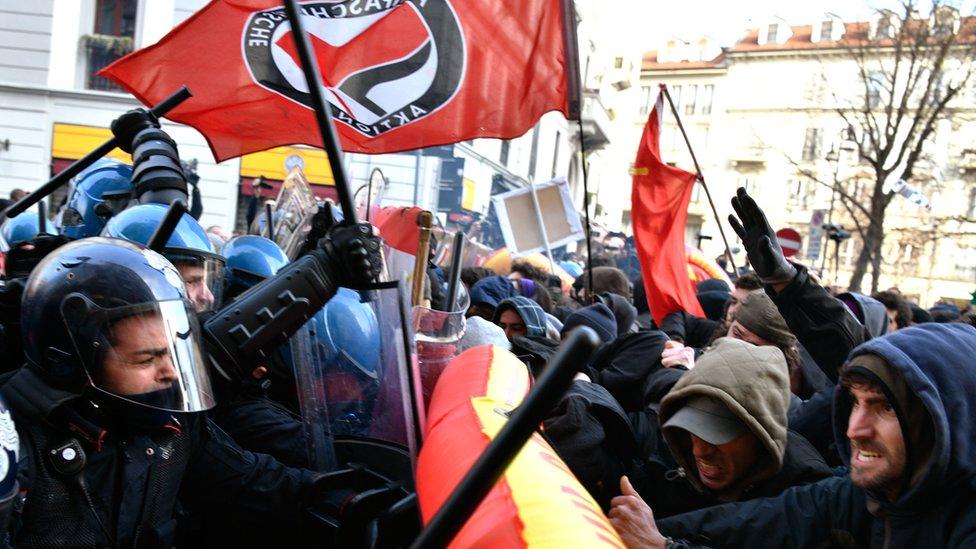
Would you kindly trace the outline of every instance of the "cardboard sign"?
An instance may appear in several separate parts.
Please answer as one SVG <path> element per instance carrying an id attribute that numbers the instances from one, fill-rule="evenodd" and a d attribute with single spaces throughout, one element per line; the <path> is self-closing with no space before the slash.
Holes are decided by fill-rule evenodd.
<path id="1" fill-rule="evenodd" d="M 542 233 L 544 229 L 551 249 L 585 238 L 585 233 L 570 195 L 568 184 L 565 179 L 560 178 L 546 183 L 535 185 L 539 209 L 544 227 L 540 227 L 536 210 L 530 188 L 518 189 L 492 197 L 501 230 L 508 249 L 514 255 L 527 254 L 546 250 Z"/>

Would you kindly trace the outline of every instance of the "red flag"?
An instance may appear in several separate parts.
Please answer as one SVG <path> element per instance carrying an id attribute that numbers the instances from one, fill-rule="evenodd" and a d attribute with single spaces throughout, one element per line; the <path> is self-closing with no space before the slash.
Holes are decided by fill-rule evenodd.
<path id="1" fill-rule="evenodd" d="M 633 230 L 648 302 L 655 321 L 659 326 L 667 315 L 676 311 L 684 311 L 701 317 L 705 316 L 698 301 L 688 274 L 684 237 L 688 206 L 696 178 L 695 174 L 665 164 L 661 159 L 659 141 L 663 103 L 663 91 L 659 96 L 646 124 L 635 162 L 632 191 L 632 208 Z"/>
<path id="2" fill-rule="evenodd" d="M 516 3 L 485 0 L 354 0 L 343 2 L 316 0 L 301 3 L 304 24 L 315 52 L 344 150 L 356 152 L 385 153 L 457 142 L 478 137 L 512 138 L 526 133 L 545 112 L 556 110 L 569 115 L 568 67 L 574 66 L 567 53 L 562 0 L 521 0 Z M 185 84 L 194 95 L 166 117 L 193 126 L 205 135 L 218 161 L 285 144 L 322 145 L 288 20 L 279 0 L 214 0 L 152 46 L 132 53 L 99 72 L 123 86 L 146 104 L 154 104 Z"/>

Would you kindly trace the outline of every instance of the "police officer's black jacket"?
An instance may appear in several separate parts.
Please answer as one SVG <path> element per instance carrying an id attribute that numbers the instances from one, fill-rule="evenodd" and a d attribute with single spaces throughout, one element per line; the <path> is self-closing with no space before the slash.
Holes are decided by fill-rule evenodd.
<path id="1" fill-rule="evenodd" d="M 314 472 L 285 467 L 270 457 L 243 451 L 201 414 L 177 414 L 170 423 L 151 432 L 139 432 L 114 425 L 89 421 L 93 416 L 78 409 L 92 410 L 77 395 L 53 389 L 29 368 L 22 368 L 6 381 L 0 391 L 9 402 L 21 441 L 21 485 L 25 496 L 12 521 L 11 542 L 18 547 L 173 547 L 177 529 L 178 496 L 218 504 L 232 502 L 243 511 L 272 518 L 278 522 L 296 522 L 313 494 Z M 88 458 L 81 475 L 60 472 L 66 461 L 53 458 L 51 452 L 74 438 Z"/>

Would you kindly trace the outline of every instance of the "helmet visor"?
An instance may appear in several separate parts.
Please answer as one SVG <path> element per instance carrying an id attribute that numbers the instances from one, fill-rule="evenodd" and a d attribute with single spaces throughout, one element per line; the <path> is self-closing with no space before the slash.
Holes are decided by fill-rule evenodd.
<path id="1" fill-rule="evenodd" d="M 185 250 L 173 248 L 166 248 L 163 253 L 178 270 L 184 282 L 187 291 L 187 295 L 197 313 L 207 312 L 217 310 L 221 306 L 224 286 L 225 260 L 216 254 L 210 254 L 193 250 Z"/>
<path id="2" fill-rule="evenodd" d="M 213 408 L 214 400 L 209 377 L 200 349 L 198 328 L 189 301 L 171 300 L 131 305 L 108 309 L 102 308 L 80 294 L 68 295 L 62 305 L 62 311 L 91 383 L 96 389 L 141 406 L 173 412 L 196 412 Z"/>

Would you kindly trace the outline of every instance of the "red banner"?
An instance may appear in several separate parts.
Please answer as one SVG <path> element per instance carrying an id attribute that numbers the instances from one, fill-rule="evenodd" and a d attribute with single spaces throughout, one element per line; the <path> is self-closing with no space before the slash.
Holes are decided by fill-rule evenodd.
<path id="1" fill-rule="evenodd" d="M 661 159 L 659 143 L 663 96 L 659 96 L 656 104 L 648 119 L 638 150 L 634 170 L 632 193 L 632 208 L 633 230 L 648 303 L 655 322 L 660 325 L 667 315 L 676 311 L 684 311 L 701 317 L 705 317 L 689 278 L 684 239 L 688 205 L 696 178 L 695 174 L 665 164 Z"/>
<path id="2" fill-rule="evenodd" d="M 354 152 L 387 153 L 457 142 L 478 137 L 514 138 L 527 132 L 544 113 L 554 110 L 569 114 L 567 41 L 563 28 L 563 0 L 521 0 L 517 3 L 488 0 L 316 0 L 301 3 L 302 19 L 316 55 L 343 149 Z M 98 73 L 119 83 L 145 104 L 154 104 L 185 84 L 194 96 L 169 113 L 166 118 L 192 126 L 205 135 L 218 161 L 285 144 L 322 145 L 289 22 L 279 0 L 214 0 L 152 46 L 131 53 Z"/>

